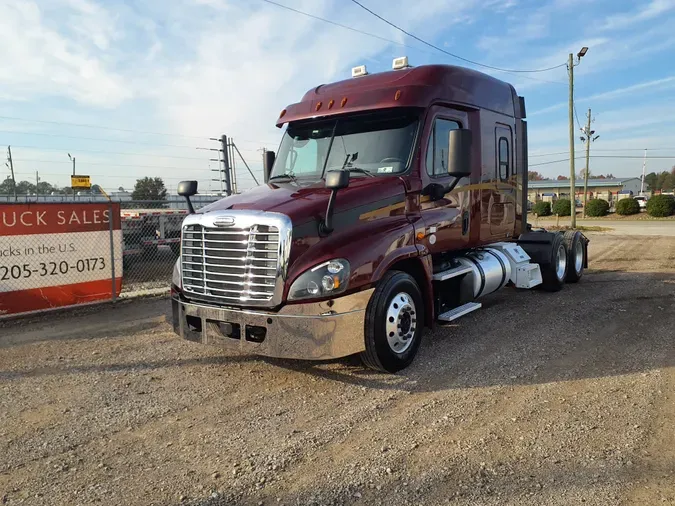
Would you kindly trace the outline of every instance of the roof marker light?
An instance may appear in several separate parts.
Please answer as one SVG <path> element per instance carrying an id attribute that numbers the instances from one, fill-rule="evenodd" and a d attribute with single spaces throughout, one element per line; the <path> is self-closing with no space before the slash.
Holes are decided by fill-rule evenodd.
<path id="1" fill-rule="evenodd" d="M 407 68 L 410 66 L 408 61 L 408 57 L 407 56 L 403 56 L 401 57 L 395 58 L 393 61 L 392 67 L 395 71 L 396 70 Z"/>
<path id="2" fill-rule="evenodd" d="M 331 109 L 333 106 L 335 102 L 333 99 L 330 99 L 329 103 L 328 104 L 328 109 Z"/>
<path id="3" fill-rule="evenodd" d="M 341 101 L 341 107 L 344 107 L 347 102 L 347 97 L 344 97 Z"/>
<path id="4" fill-rule="evenodd" d="M 281 112 L 279 117 L 280 119 L 284 117 L 287 111 L 285 110 L 287 109 L 283 109 Z"/>
<path id="5" fill-rule="evenodd" d="M 322 102 L 320 101 L 316 103 L 315 109 L 316 111 L 320 111 L 319 110 L 322 106 Z"/>
<path id="6" fill-rule="evenodd" d="M 400 99 L 401 95 L 401 90 L 397 90 L 394 97 L 394 100 L 397 101 Z"/>
<path id="7" fill-rule="evenodd" d="M 352 68 L 352 78 L 368 75 L 368 73 L 365 65 L 363 65 Z"/>

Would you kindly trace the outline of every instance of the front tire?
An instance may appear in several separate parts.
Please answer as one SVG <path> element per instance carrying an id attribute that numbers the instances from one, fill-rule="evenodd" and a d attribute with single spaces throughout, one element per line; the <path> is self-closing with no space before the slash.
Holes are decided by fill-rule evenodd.
<path id="1" fill-rule="evenodd" d="M 365 331 L 365 351 L 360 354 L 363 364 L 372 369 L 389 373 L 394 373 L 403 369 L 412 363 L 420 347 L 424 320 L 424 309 L 421 291 L 414 278 L 405 272 L 397 271 L 390 271 L 383 276 L 373 294 L 366 310 Z"/>

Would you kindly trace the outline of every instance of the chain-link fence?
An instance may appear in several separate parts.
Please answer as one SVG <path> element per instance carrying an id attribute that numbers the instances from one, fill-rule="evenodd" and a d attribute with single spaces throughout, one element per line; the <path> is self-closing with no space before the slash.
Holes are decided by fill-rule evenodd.
<path id="1" fill-rule="evenodd" d="M 22 313 L 124 297 L 129 297 L 169 291 L 173 267 L 180 251 L 181 224 L 188 211 L 178 202 L 165 203 L 154 201 L 127 201 L 102 203 L 44 202 L 0 204 L 0 317 Z M 217 200 L 213 198 L 208 200 L 200 199 L 195 202 L 200 207 Z"/>

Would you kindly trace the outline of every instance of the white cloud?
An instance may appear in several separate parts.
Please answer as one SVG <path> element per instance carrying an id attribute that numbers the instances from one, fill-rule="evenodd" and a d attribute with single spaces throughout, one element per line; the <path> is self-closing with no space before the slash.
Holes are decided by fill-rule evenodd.
<path id="1" fill-rule="evenodd" d="M 650 89 L 652 93 L 656 91 L 668 90 L 675 87 L 675 76 L 670 76 L 664 78 L 647 81 L 640 83 L 584 97 L 577 97 L 575 102 L 594 102 L 606 100 L 610 100 L 639 91 L 643 91 Z M 562 102 L 540 109 L 528 114 L 529 117 L 536 116 L 563 109 L 568 107 L 568 102 Z"/>
<path id="2" fill-rule="evenodd" d="M 29 100 L 39 96 L 66 97 L 95 106 L 115 106 L 132 95 L 121 77 L 110 70 L 104 60 L 96 55 L 94 48 L 99 50 L 107 46 L 114 36 L 114 31 L 106 25 L 106 17 L 109 26 L 113 17 L 100 8 L 82 0 L 68 0 L 69 4 L 59 4 L 57 12 L 72 16 L 77 21 L 76 28 L 69 33 L 67 27 L 60 30 L 51 27 L 38 3 L 28 0 L 0 0 L 0 9 L 3 14 L 0 18 L 0 85 L 3 95 L 11 95 L 14 100 Z M 82 33 L 91 31 L 96 33 L 83 38 Z"/>
<path id="3" fill-rule="evenodd" d="M 635 11 L 612 15 L 607 17 L 601 28 L 607 30 L 613 30 L 625 28 L 641 22 L 651 20 L 671 10 L 675 9 L 675 0 L 652 0 L 644 4 Z"/>

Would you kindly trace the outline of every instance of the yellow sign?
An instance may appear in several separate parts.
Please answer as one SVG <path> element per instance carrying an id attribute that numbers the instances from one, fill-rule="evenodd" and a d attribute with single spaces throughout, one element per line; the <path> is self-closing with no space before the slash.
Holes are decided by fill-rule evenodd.
<path id="1" fill-rule="evenodd" d="M 91 183 L 90 176 L 86 175 L 71 175 L 71 187 L 74 189 L 91 189 Z"/>

